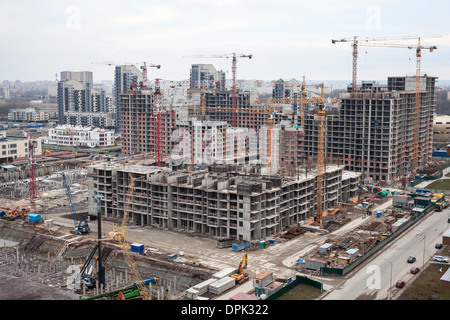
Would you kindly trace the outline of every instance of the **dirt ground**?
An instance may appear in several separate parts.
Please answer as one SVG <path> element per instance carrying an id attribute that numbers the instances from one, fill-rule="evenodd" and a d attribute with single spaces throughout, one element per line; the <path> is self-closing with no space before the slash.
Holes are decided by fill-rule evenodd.
<path id="1" fill-rule="evenodd" d="M 0 296 L 0 300 L 79 300 L 79 295 L 66 290 L 62 290 L 59 288 L 24 279 L 21 277 L 16 277 L 4 274 L 0 274 L 0 281 L 1 285 Z"/>

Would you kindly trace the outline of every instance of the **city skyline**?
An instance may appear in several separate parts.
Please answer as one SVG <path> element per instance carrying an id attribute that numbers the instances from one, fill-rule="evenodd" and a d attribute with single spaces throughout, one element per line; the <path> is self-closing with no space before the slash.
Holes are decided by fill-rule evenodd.
<path id="1" fill-rule="evenodd" d="M 237 78 L 262 80 L 299 79 L 303 76 L 312 81 L 320 79 L 350 81 L 352 74 L 352 50 L 350 42 L 332 44 L 331 39 L 358 37 L 396 37 L 415 35 L 424 37 L 422 44 L 436 45 L 438 49 L 432 53 L 423 49 L 421 73 L 435 76 L 443 80 L 450 79 L 450 67 L 444 62 L 450 51 L 450 32 L 445 16 L 450 6 L 449 2 L 439 1 L 425 6 L 416 1 L 341 1 L 337 3 L 327 0 L 317 3 L 283 0 L 276 3 L 265 1 L 239 1 L 171 0 L 163 3 L 152 1 L 139 2 L 134 7 L 124 2 L 83 1 L 31 2 L 2 1 L 0 5 L 0 39 L 4 45 L 0 55 L 0 80 L 20 81 L 52 80 L 63 71 L 93 71 L 94 81 L 113 80 L 114 67 L 91 62 L 111 61 L 119 63 L 144 61 L 161 65 L 161 69 L 149 68 L 148 79 L 188 80 L 191 64 L 209 63 L 226 72 L 227 79 L 231 79 L 231 59 L 193 58 L 189 56 L 238 53 L 253 54 L 252 59 L 238 59 Z M 390 76 L 414 75 L 416 66 L 415 50 L 404 49 L 359 47 L 358 81 L 382 80 Z M 440 38 L 425 38 L 436 35 Z"/>

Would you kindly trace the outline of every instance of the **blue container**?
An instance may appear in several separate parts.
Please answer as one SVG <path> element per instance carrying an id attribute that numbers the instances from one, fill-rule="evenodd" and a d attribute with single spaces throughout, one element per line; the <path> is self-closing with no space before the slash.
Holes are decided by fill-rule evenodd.
<path id="1" fill-rule="evenodd" d="M 132 243 L 131 246 L 131 251 L 137 253 L 142 254 L 144 251 L 144 245 L 139 243 Z"/>
<path id="2" fill-rule="evenodd" d="M 269 244 L 275 244 L 276 240 L 274 239 L 270 239 L 269 242 Z"/>
<path id="3" fill-rule="evenodd" d="M 380 212 L 379 210 L 376 215 L 377 218 L 380 218 L 382 214 L 381 210 Z"/>
<path id="4" fill-rule="evenodd" d="M 175 254 L 172 254 L 168 255 L 168 260 L 171 261 L 177 258 L 177 254 L 173 253 Z"/>
<path id="5" fill-rule="evenodd" d="M 41 219 L 41 215 L 37 214 L 30 213 L 29 215 L 28 213 L 29 221 L 32 222 L 39 222 Z"/>
<path id="6" fill-rule="evenodd" d="M 250 246 L 250 242 L 244 242 L 246 243 L 238 244 L 232 244 L 232 249 L 235 251 L 239 251 L 243 250 L 248 247 Z"/>

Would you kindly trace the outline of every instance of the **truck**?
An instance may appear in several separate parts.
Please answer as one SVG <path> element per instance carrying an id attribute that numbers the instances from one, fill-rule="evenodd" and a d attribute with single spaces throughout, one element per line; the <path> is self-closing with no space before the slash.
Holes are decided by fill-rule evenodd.
<path id="1" fill-rule="evenodd" d="M 440 200 L 442 201 L 437 201 L 435 204 L 435 210 L 440 212 L 441 211 L 447 207 L 447 203 L 445 199 Z"/>
<path id="2" fill-rule="evenodd" d="M 362 207 L 366 209 L 370 209 L 374 204 L 374 202 L 363 202 L 361 205 Z"/>

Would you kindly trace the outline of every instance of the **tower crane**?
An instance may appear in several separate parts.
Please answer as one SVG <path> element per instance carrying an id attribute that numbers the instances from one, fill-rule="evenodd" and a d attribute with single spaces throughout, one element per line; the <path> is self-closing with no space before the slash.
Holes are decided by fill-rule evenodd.
<path id="1" fill-rule="evenodd" d="M 232 60 L 232 126 L 235 127 L 237 126 L 236 119 L 237 106 L 236 97 L 236 89 L 237 85 L 236 80 L 237 62 L 237 58 L 247 58 L 252 59 L 252 54 L 248 55 L 244 54 L 240 54 L 233 53 L 229 54 L 207 55 L 195 55 L 190 57 L 197 58 L 231 58 Z"/>
<path id="2" fill-rule="evenodd" d="M 371 42 L 382 41 L 398 40 L 417 39 L 417 36 L 413 36 L 391 37 L 361 37 L 355 36 L 350 38 L 334 39 L 331 40 L 333 44 L 340 42 L 352 42 L 352 48 L 353 46 L 352 55 L 352 92 L 356 92 L 357 74 L 358 46 L 370 44 Z"/>
<path id="3" fill-rule="evenodd" d="M 324 91 L 324 87 L 322 83 L 321 99 L 321 103 L 319 104 L 318 117 L 318 148 L 317 171 L 317 192 L 316 215 L 316 223 L 321 229 L 322 227 L 323 203 L 323 186 L 325 166 L 325 132 L 326 118 L 324 105 L 325 105 Z"/>
<path id="4" fill-rule="evenodd" d="M 30 175 L 29 192 L 30 201 L 33 205 L 34 204 L 36 199 L 40 197 L 40 195 L 37 188 L 36 177 L 36 166 L 37 166 L 35 158 L 35 150 L 37 146 L 37 141 L 30 136 L 26 131 L 22 131 L 23 135 L 28 139 L 28 149 L 29 171 Z"/>
<path id="5" fill-rule="evenodd" d="M 418 164 L 418 153 L 419 131 L 419 124 L 420 102 L 420 83 L 421 61 L 421 53 L 422 49 L 428 50 L 432 52 L 438 48 L 434 45 L 429 46 L 425 46 L 421 44 L 421 38 L 416 36 L 417 41 L 417 45 L 402 44 L 396 43 L 363 43 L 359 45 L 374 47 L 380 47 L 401 48 L 416 49 L 416 64 L 415 87 L 415 100 L 414 123 L 414 144 L 413 153 L 412 176 L 416 175 Z M 434 37 L 440 37 L 439 35 Z"/>
<path id="6" fill-rule="evenodd" d="M 154 121 L 155 135 L 154 139 L 155 139 L 154 149 L 155 155 L 155 164 L 160 167 L 163 166 L 163 154 L 161 137 L 162 131 L 162 121 L 161 117 L 162 109 L 162 100 L 160 86 L 160 79 L 155 79 L 154 102 L 153 115 Z"/>
<path id="7" fill-rule="evenodd" d="M 147 62 L 122 62 L 124 63 L 117 62 L 107 61 L 104 61 L 100 62 L 92 62 L 92 64 L 103 64 L 111 66 L 119 66 L 123 65 L 128 66 L 137 66 L 142 70 L 143 82 L 144 87 L 148 87 L 148 67 L 154 67 L 160 70 L 161 66 L 162 65 L 156 65 L 151 63 L 147 64 Z"/>
<path id="8" fill-rule="evenodd" d="M 129 174 L 128 194 L 127 195 L 125 207 L 121 225 L 121 230 L 119 231 L 116 224 L 113 226 L 113 230 L 109 234 L 109 238 L 113 239 L 119 242 L 121 248 L 124 254 L 125 259 L 130 271 L 135 284 L 136 285 L 143 300 L 151 300 L 150 294 L 147 290 L 134 260 L 128 243 L 126 239 L 126 235 L 128 216 L 133 194 L 135 189 L 134 185 L 136 180 L 139 178 L 133 177 Z"/>

